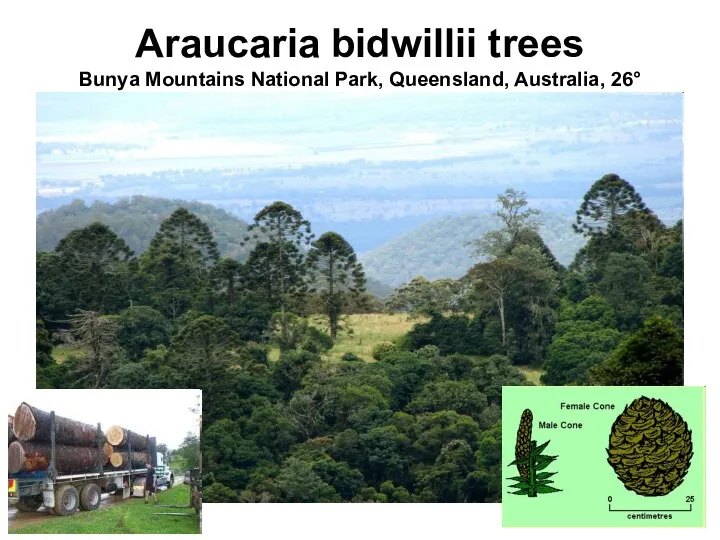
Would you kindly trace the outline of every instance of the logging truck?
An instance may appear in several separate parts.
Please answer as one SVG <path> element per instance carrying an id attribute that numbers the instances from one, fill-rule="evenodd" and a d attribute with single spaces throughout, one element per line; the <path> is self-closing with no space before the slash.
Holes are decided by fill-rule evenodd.
<path id="1" fill-rule="evenodd" d="M 8 496 L 19 511 L 34 511 L 43 506 L 56 515 L 70 515 L 80 508 L 88 511 L 97 509 L 100 505 L 102 492 L 125 498 L 144 495 L 144 486 L 147 470 L 144 462 L 148 460 L 156 470 L 157 486 L 165 485 L 170 478 L 169 468 L 165 466 L 162 455 L 156 452 L 156 437 L 142 436 L 127 430 L 123 430 L 124 443 L 122 452 L 117 452 L 107 455 L 107 439 L 99 423 L 93 435 L 88 430 L 90 426 L 77 423 L 78 431 L 71 433 L 68 424 L 74 422 L 57 416 L 54 411 L 46 414 L 23 403 L 18 411 L 25 407 L 24 417 L 30 417 L 33 431 L 41 427 L 49 429 L 49 434 L 44 435 L 42 443 L 22 442 L 19 437 L 8 446 L 9 473 Z M 94 436 L 94 446 L 86 447 L 65 446 L 68 438 L 84 436 L 87 443 L 90 435 Z M 41 414 L 50 415 L 42 424 Z M 58 468 L 59 464 L 66 467 L 65 471 Z M 143 450 L 137 453 L 134 448 Z"/>

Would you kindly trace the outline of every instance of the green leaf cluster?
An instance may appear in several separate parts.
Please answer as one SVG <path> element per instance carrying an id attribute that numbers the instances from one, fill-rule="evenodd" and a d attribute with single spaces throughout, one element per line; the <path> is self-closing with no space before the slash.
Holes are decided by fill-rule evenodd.
<path id="1" fill-rule="evenodd" d="M 508 492 L 515 495 L 524 495 L 530 497 L 534 497 L 538 494 L 546 494 L 563 491 L 550 485 L 555 481 L 549 479 L 557 473 L 555 472 L 540 472 L 547 468 L 558 456 L 546 455 L 542 453 L 551 441 L 547 441 L 538 447 L 536 441 L 531 441 L 531 450 L 528 456 L 521 459 L 517 459 L 511 462 L 508 466 L 515 466 L 527 463 L 530 467 L 529 479 L 522 476 L 516 476 L 507 478 L 515 483 L 508 487 L 516 491 Z"/>

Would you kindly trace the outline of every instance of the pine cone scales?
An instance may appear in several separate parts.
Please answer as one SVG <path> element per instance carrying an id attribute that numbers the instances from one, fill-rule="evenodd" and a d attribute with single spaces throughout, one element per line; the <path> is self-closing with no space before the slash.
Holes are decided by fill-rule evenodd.
<path id="1" fill-rule="evenodd" d="M 522 414 L 520 423 L 517 434 L 515 453 L 516 460 L 524 459 L 530 454 L 530 446 L 532 431 L 532 424 L 533 416 L 531 410 L 525 409 Z M 522 464 L 517 464 L 517 468 L 520 475 L 525 479 L 529 479 L 529 464 L 524 463 Z"/>
<path id="2" fill-rule="evenodd" d="M 616 420 L 612 427 L 609 440 L 608 461 L 627 489 L 644 496 L 663 496 L 671 492 L 681 484 L 688 471 L 693 453 L 692 448 L 691 432 L 683 418 L 662 400 L 641 397 L 633 401 Z"/>

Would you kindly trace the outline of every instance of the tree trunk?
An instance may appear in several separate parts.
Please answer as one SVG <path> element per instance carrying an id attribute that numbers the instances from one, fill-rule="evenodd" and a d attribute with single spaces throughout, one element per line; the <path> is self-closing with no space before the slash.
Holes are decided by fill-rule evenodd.
<path id="1" fill-rule="evenodd" d="M 51 420 L 51 414 L 31 406 L 23 402 L 17 409 L 13 422 L 13 431 L 19 441 L 50 442 Z M 58 445 L 93 447 L 97 448 L 98 427 L 72 420 L 55 415 L 55 440 Z"/>
<path id="2" fill-rule="evenodd" d="M 114 452 L 110 458 L 110 464 L 114 467 L 119 468 L 119 467 L 142 468 L 149 462 L 149 455 L 145 452 L 132 452 L 132 454 L 125 452 Z"/>
<path id="3" fill-rule="evenodd" d="M 502 341 L 502 345 L 505 346 L 506 344 L 506 328 L 505 324 L 504 303 L 504 296 L 500 295 L 498 299 L 498 308 L 500 313 L 501 325 Z"/>
<path id="4" fill-rule="evenodd" d="M 12 474 L 23 472 L 34 472 L 47 470 L 50 464 L 51 454 L 51 444 L 46 442 L 25 442 L 17 440 L 8 447 L 8 471 Z M 102 454 L 97 448 L 56 445 L 55 449 L 56 457 L 55 467 L 58 474 L 79 474 L 99 471 L 102 464 Z"/>
<path id="5" fill-rule="evenodd" d="M 147 437 L 137 434 L 139 433 L 131 432 L 120 426 L 111 426 L 106 432 L 107 441 L 112 445 L 121 449 L 124 449 L 128 447 L 128 437 L 134 451 L 140 451 L 147 450 L 148 446 L 148 442 Z"/>

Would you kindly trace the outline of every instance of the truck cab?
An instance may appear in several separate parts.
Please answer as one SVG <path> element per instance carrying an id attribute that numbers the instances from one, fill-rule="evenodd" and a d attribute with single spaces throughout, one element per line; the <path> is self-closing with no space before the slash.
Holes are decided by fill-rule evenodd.
<path id="1" fill-rule="evenodd" d="M 157 480 L 158 487 L 165 486 L 169 489 L 174 486 L 174 475 L 168 464 L 165 461 L 164 456 L 161 452 L 157 452 L 156 455 L 155 475 Z"/>

